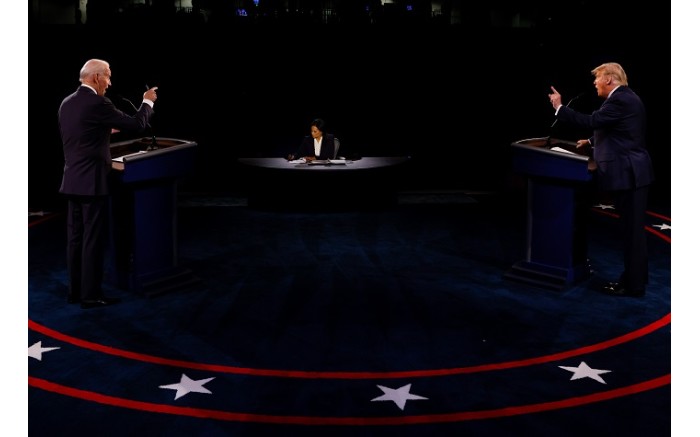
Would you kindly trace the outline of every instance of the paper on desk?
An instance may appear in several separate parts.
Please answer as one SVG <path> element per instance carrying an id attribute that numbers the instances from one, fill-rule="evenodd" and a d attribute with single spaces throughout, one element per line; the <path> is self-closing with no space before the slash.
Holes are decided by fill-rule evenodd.
<path id="1" fill-rule="evenodd" d="M 558 146 L 554 146 L 553 148 L 552 146 L 550 150 L 560 152 L 562 152 L 570 154 L 577 154 L 575 153 L 570 151 L 559 147 Z"/>

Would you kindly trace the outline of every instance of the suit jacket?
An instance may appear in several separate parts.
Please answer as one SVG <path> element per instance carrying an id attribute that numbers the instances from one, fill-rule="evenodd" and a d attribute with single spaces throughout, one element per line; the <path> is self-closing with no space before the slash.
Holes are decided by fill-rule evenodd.
<path id="1" fill-rule="evenodd" d="M 651 159 L 646 148 L 646 114 L 644 105 L 636 93 L 626 86 L 620 86 L 606 99 L 598 110 L 589 115 L 579 113 L 565 106 L 560 107 L 556 118 L 581 127 L 593 129 L 594 134 L 591 142 L 593 147 L 593 157 L 597 164 L 598 179 L 601 190 L 619 190 L 632 189 L 648 185 L 655 179 Z"/>
<path id="2" fill-rule="evenodd" d="M 316 158 L 324 160 L 327 159 L 333 159 L 335 154 L 334 135 L 332 134 L 324 133 L 321 144 L 320 153 Z M 303 140 L 295 155 L 295 158 L 299 158 L 309 156 L 315 156 L 314 141 L 313 137 L 307 135 Z"/>
<path id="3" fill-rule="evenodd" d="M 85 86 L 80 86 L 77 90 L 62 101 L 58 111 L 59 128 L 63 144 L 64 158 L 65 162 L 62 182 L 59 191 L 64 194 L 93 196 L 108 195 L 108 175 L 111 168 L 110 137 L 112 128 L 127 132 L 137 132 L 145 129 L 153 112 L 151 106 L 143 102 L 135 115 L 130 116 L 117 109 L 109 98 L 97 94 Z"/>

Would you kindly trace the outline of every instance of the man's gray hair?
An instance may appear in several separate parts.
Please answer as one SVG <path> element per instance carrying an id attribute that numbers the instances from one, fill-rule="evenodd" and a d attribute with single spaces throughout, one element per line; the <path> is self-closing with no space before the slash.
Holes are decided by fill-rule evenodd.
<path id="1" fill-rule="evenodd" d="M 106 72 L 109 67 L 109 63 L 103 60 L 97 59 L 89 59 L 84 65 L 81 69 L 79 79 L 81 83 L 88 77 L 94 74 L 102 74 Z"/>

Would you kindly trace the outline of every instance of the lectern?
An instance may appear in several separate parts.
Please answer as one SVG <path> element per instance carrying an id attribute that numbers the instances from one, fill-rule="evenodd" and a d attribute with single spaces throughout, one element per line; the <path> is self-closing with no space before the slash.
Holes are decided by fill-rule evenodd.
<path id="1" fill-rule="evenodd" d="M 577 152 L 576 143 L 553 138 L 535 138 L 517 141 L 511 144 L 514 171 L 527 177 L 527 200 L 526 247 L 524 260 L 516 262 L 506 274 L 506 278 L 516 280 L 538 286 L 560 290 L 573 283 L 590 276 L 590 268 L 587 255 L 586 215 L 588 210 L 585 193 L 591 180 L 595 164 L 589 157 Z"/>
<path id="2" fill-rule="evenodd" d="M 132 290 L 146 294 L 154 294 L 181 287 L 194 279 L 189 271 L 178 266 L 177 245 L 177 181 L 193 169 L 197 144 L 191 141 L 168 138 L 149 138 L 117 142 L 110 146 L 113 163 L 110 209 L 110 244 L 106 280 L 121 288 Z"/>

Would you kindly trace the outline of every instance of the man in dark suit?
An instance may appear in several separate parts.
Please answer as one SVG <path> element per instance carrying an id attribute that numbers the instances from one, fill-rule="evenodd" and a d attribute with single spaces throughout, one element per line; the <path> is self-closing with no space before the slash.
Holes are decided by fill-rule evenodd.
<path id="1" fill-rule="evenodd" d="M 592 129 L 594 133 L 592 138 L 577 141 L 577 147 L 592 146 L 594 160 L 597 166 L 597 178 L 600 189 L 611 193 L 620 216 L 624 254 L 624 269 L 617 282 L 607 282 L 602 291 L 610 295 L 640 297 L 644 295 L 648 277 L 648 259 L 645 229 L 645 217 L 649 188 L 655 177 L 651 160 L 646 147 L 646 111 L 643 103 L 637 94 L 629 88 L 626 74 L 621 65 L 616 63 L 605 63 L 590 71 L 595 77 L 594 83 L 598 96 L 605 99 L 600 108 L 589 115 L 579 113 L 561 104 L 561 96 L 553 86 L 549 95 L 550 101 L 555 110 L 557 119 L 580 127 Z"/>
<path id="2" fill-rule="evenodd" d="M 296 153 L 288 155 L 287 159 L 292 160 L 300 158 L 304 158 L 308 161 L 317 159 L 322 160 L 333 159 L 335 156 L 334 134 L 325 133 L 325 124 L 324 120 L 318 118 L 311 121 L 310 136 L 305 136 Z"/>
<path id="3" fill-rule="evenodd" d="M 58 111 L 59 128 L 63 144 L 64 162 L 63 177 L 59 192 L 66 196 L 68 201 L 67 222 L 67 254 L 69 283 L 69 303 L 81 303 L 82 308 L 93 308 L 117 303 L 118 299 L 105 296 L 102 291 L 102 284 L 108 208 L 108 175 L 111 169 L 110 135 L 119 131 L 138 132 L 146 128 L 153 111 L 157 87 L 147 90 L 143 96 L 143 102 L 134 115 L 130 116 L 117 109 L 105 94 L 111 83 L 111 71 L 108 62 L 92 58 L 86 62 L 80 71 L 79 78 L 81 84 L 76 91 L 63 100 Z"/>

